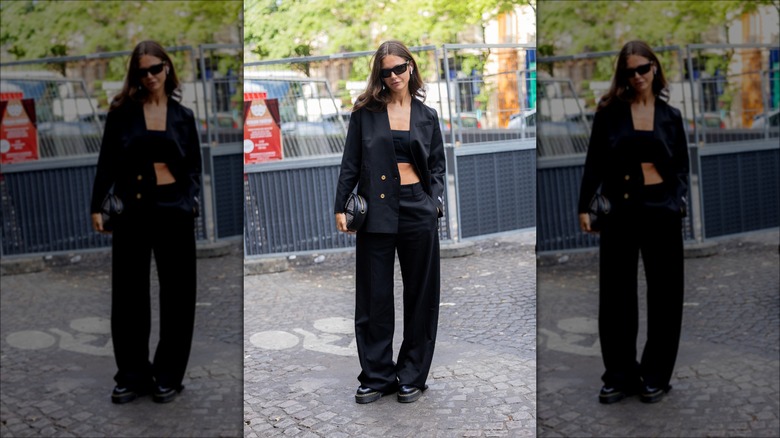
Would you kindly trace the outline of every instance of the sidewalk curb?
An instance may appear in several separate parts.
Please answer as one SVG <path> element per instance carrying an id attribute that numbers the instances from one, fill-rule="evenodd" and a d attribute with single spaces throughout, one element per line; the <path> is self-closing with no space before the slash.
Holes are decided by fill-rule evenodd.
<path id="1" fill-rule="evenodd" d="M 43 258 L 26 258 L 10 259 L 4 258 L 0 263 L 0 276 L 6 276 L 23 274 L 39 272 L 45 269 L 45 264 Z"/>
<path id="2" fill-rule="evenodd" d="M 585 261 L 591 258 L 598 260 L 598 247 L 594 247 L 574 251 L 537 254 L 537 266 L 542 267 L 552 266 L 577 261 Z M 709 257 L 718 254 L 720 243 L 712 241 L 707 241 L 703 242 L 685 242 L 683 250 L 685 259 Z"/>
<path id="3" fill-rule="evenodd" d="M 464 257 L 469 256 L 474 254 L 476 250 L 476 246 L 474 242 L 468 241 L 470 242 L 463 242 L 451 243 L 445 244 L 440 247 L 440 257 L 444 259 Z"/>
<path id="4" fill-rule="evenodd" d="M 196 258 L 213 258 L 228 255 L 236 244 L 236 240 L 222 240 L 224 241 L 209 242 L 196 245 Z"/>
<path id="5" fill-rule="evenodd" d="M 718 254 L 719 245 L 717 242 L 709 241 L 704 242 L 695 242 L 684 245 L 684 258 L 700 258 L 709 257 Z"/>
<path id="6" fill-rule="evenodd" d="M 0 262 L 0 276 L 25 274 L 43 271 L 47 268 L 71 265 L 87 262 L 100 260 L 111 257 L 111 247 L 75 252 L 62 252 L 58 253 L 15 256 L 5 256 Z M 242 240 L 231 239 L 214 242 L 196 243 L 196 259 L 221 257 L 227 255 L 242 243 Z"/>
<path id="7" fill-rule="evenodd" d="M 286 258 L 281 257 L 277 258 L 266 258 L 254 260 L 244 260 L 244 276 L 267 274 L 285 272 L 289 269 L 289 264 Z"/>

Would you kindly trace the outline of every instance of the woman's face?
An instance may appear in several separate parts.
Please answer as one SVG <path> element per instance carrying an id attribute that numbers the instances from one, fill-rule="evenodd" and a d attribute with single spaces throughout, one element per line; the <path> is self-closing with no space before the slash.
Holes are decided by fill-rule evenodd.
<path id="1" fill-rule="evenodd" d="M 386 86 L 394 93 L 401 93 L 408 90 L 408 84 L 410 79 L 412 64 L 405 59 L 395 55 L 388 55 L 381 60 L 381 69 L 387 71 L 389 70 L 390 76 L 388 77 L 381 77 L 383 76 L 380 71 L 380 76 Z M 401 70 L 404 65 L 406 65 L 405 71 L 399 74 L 398 74 L 390 69 Z"/>
<path id="2" fill-rule="evenodd" d="M 649 59 L 639 55 L 629 55 L 626 64 L 627 69 L 628 81 L 630 85 L 636 92 L 636 93 L 641 95 L 649 90 L 652 91 L 652 84 L 654 77 L 654 71 L 655 67 Z"/>
<path id="3" fill-rule="evenodd" d="M 164 91 L 164 87 L 167 76 L 167 67 L 162 59 L 151 55 L 142 55 L 139 60 L 139 72 L 141 84 L 148 90 L 150 94 L 155 94 L 161 91 Z"/>

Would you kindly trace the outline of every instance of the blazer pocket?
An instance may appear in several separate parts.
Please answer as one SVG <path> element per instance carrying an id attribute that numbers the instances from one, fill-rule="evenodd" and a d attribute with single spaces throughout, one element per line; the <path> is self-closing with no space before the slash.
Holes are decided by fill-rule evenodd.
<path id="1" fill-rule="evenodd" d="M 433 132 L 433 125 L 431 121 L 425 121 L 423 122 L 419 122 L 414 125 L 416 130 L 421 141 L 426 147 L 430 146 L 432 140 Z"/>

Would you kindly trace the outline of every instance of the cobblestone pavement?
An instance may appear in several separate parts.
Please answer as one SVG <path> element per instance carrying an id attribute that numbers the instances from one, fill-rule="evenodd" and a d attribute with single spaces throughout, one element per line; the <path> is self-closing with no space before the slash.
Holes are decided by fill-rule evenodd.
<path id="1" fill-rule="evenodd" d="M 245 279 L 245 329 L 244 416 L 246 437 L 286 436 L 313 437 L 385 437 L 534 436 L 536 431 L 535 292 L 534 232 L 526 232 L 477 242 L 477 253 L 466 258 L 442 259 L 442 289 L 438 338 L 427 390 L 421 399 L 411 404 L 399 404 L 393 395 L 367 405 L 358 405 L 353 401 L 360 369 L 354 344 L 354 253 L 327 256 L 323 262 L 277 274 L 249 276 Z M 402 337 L 400 274 L 396 271 L 396 326 L 394 350 L 396 354 Z"/>
<path id="2" fill-rule="evenodd" d="M 720 240 L 717 254 L 711 257 L 685 260 L 686 290 L 682 338 L 671 391 L 659 404 L 645 405 L 635 396 L 613 405 L 600 405 L 597 400 L 603 369 L 597 335 L 597 259 L 594 255 L 572 258 L 568 263 L 538 268 L 538 386 L 538 432 L 540 437 L 581 436 L 684 436 L 780 436 L 780 304 L 780 274 L 778 259 L 778 234 L 776 230 Z M 640 279 L 640 319 L 645 317 L 644 284 Z M 641 351 L 646 336 L 642 319 L 638 345 Z"/>
<path id="3" fill-rule="evenodd" d="M 187 374 L 184 380 L 185 390 L 171 403 L 159 405 L 146 396 L 126 405 L 115 405 L 110 402 L 115 366 L 109 332 L 110 292 L 110 257 L 106 254 L 92 255 L 77 263 L 51 267 L 37 273 L 1 277 L 0 312 L 1 329 L 0 378 L 0 435 L 6 437 L 45 436 L 78 437 L 159 437 L 170 436 L 235 437 L 241 435 L 242 407 L 242 247 L 236 243 L 231 253 L 223 257 L 198 260 L 198 302 L 194 340 Z M 158 333 L 157 275 L 153 273 L 153 322 L 152 349 L 156 344 Z"/>

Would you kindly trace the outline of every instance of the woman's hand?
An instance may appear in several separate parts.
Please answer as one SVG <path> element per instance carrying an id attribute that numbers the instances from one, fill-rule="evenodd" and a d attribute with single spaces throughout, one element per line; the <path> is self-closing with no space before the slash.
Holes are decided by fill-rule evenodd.
<path id="1" fill-rule="evenodd" d="M 347 223 L 346 214 L 344 213 L 336 213 L 335 215 L 335 219 L 337 227 L 338 230 L 345 233 L 354 234 L 355 232 L 347 229 Z"/>
<path id="2" fill-rule="evenodd" d="M 110 232 L 103 229 L 103 222 L 101 213 L 92 213 L 91 216 L 93 229 L 98 232 L 110 234 Z"/>
<path id="3" fill-rule="evenodd" d="M 579 219 L 580 227 L 583 232 L 592 233 L 596 233 L 591 229 L 590 218 L 590 217 L 588 213 L 580 213 L 579 215 Z"/>

